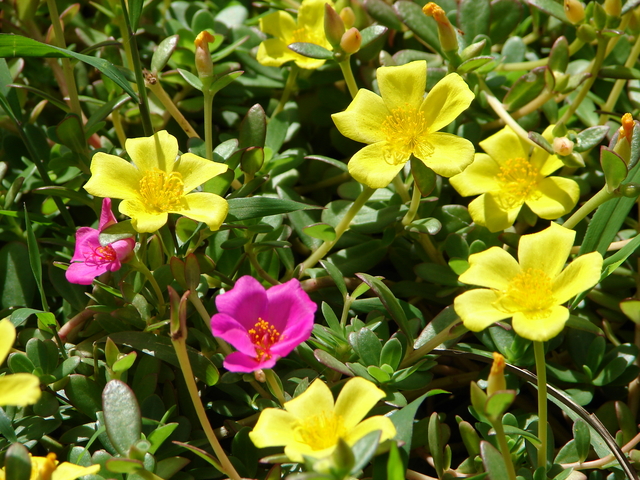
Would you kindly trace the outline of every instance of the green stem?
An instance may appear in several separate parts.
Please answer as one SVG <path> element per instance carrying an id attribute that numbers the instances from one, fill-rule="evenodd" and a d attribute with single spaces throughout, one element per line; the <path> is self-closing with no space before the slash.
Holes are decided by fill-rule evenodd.
<path id="1" fill-rule="evenodd" d="M 131 55 L 133 63 L 133 71 L 135 75 L 139 98 L 139 106 L 142 123 L 145 136 L 152 136 L 154 132 L 151 120 L 145 84 L 140 58 L 138 50 L 136 37 L 132 30 L 127 9 L 126 0 L 121 0 L 121 7 L 122 9 L 127 31 L 129 35 L 131 46 Z"/>
<path id="2" fill-rule="evenodd" d="M 411 202 L 408 210 L 406 214 L 402 220 L 402 225 L 405 226 L 409 225 L 415 218 L 420 204 L 421 197 L 421 193 L 418 187 L 414 184 L 412 194 Z"/>
<path id="3" fill-rule="evenodd" d="M 281 406 L 286 402 L 284 394 L 278 381 L 277 381 L 275 372 L 271 369 L 264 369 L 263 372 L 265 375 L 266 380 L 268 384 L 271 388 L 271 390 L 277 399 Z"/>
<path id="4" fill-rule="evenodd" d="M 212 122 L 213 104 L 213 99 L 214 95 L 209 91 L 208 86 L 203 85 L 204 107 L 204 120 L 205 138 L 206 158 L 211 161 L 213 161 L 213 126 Z"/>
<path id="5" fill-rule="evenodd" d="M 590 213 L 602 204 L 611 199 L 615 198 L 616 194 L 607 192 L 607 186 L 605 186 L 581 207 L 568 219 L 562 224 L 566 228 L 572 229 Z"/>
<path id="6" fill-rule="evenodd" d="M 615 106 L 624 86 L 628 81 L 624 79 L 617 79 L 612 88 L 605 104 L 602 109 L 605 112 L 612 112 Z M 638 35 L 635 43 L 624 65 L 625 67 L 630 68 L 634 66 L 640 54 L 640 35 Z M 599 116 L 599 124 L 604 124 L 610 114 L 604 113 Z"/>
<path id="7" fill-rule="evenodd" d="M 174 102 L 164 89 L 156 75 L 147 72 L 145 80 L 146 85 L 149 89 L 163 105 L 166 109 L 187 135 L 191 138 L 200 138 L 191 125 L 178 108 Z"/>
<path id="8" fill-rule="evenodd" d="M 323 258 L 339 240 L 344 233 L 349 227 L 354 218 L 374 192 L 376 190 L 364 185 L 363 190 L 337 226 L 335 230 L 335 238 L 332 240 L 327 240 L 301 264 L 300 272 L 300 276 L 302 276 L 307 268 L 311 268 L 316 265 L 317 262 Z"/>
<path id="9" fill-rule="evenodd" d="M 539 341 L 533 341 L 536 367 L 538 394 L 538 437 L 541 443 L 538 448 L 538 468 L 543 467 L 546 472 L 547 460 L 547 392 L 546 369 L 544 343 Z"/>
<path id="10" fill-rule="evenodd" d="M 507 441 L 503 426 L 501 420 L 496 420 L 498 421 L 492 422 L 496 435 L 502 456 L 508 472 L 509 480 L 516 480 L 516 474 Z"/>
<path id="11" fill-rule="evenodd" d="M 410 197 L 406 186 L 402 180 L 399 175 L 396 175 L 392 181 L 397 193 L 399 194 L 403 203 L 408 203 L 411 201 L 411 197 Z"/>
<path id="12" fill-rule="evenodd" d="M 351 67 L 350 60 L 350 56 L 348 58 L 338 63 L 341 69 L 352 99 L 353 97 L 354 99 L 358 91 L 358 89 Z"/>
<path id="13" fill-rule="evenodd" d="M 210 424 L 199 394 L 187 352 L 185 336 L 181 336 L 177 339 L 172 339 L 172 343 L 174 347 L 188 390 L 199 420 L 207 438 L 219 461 L 226 475 L 233 480 L 242 480 L 222 448 Z"/>
<path id="14" fill-rule="evenodd" d="M 538 146 L 528 138 L 528 132 L 521 127 L 511 115 L 507 112 L 502 103 L 493 95 L 488 87 L 481 81 L 481 85 L 482 89 L 486 95 L 487 102 L 502 121 L 507 125 L 522 139 L 526 142 L 534 146 Z"/>
<path id="15" fill-rule="evenodd" d="M 524 62 L 520 62 L 508 63 L 500 65 L 496 68 L 496 71 L 507 71 L 530 70 L 536 67 L 545 66 L 548 62 L 548 58 L 544 58 L 539 60 Z M 582 41 L 576 38 L 569 47 L 569 56 L 573 55 L 585 45 Z"/>
<path id="16" fill-rule="evenodd" d="M 158 283 L 152 273 L 143 262 L 138 259 L 133 259 L 130 263 L 134 268 L 144 275 L 147 280 L 151 285 L 157 298 L 158 302 L 158 316 L 163 318 L 165 310 L 165 306 L 164 297 Z"/>
<path id="17" fill-rule="evenodd" d="M 211 319 L 211 317 L 202 303 L 196 292 L 190 292 L 188 298 L 200 315 L 208 329 Z M 232 352 L 230 347 L 224 340 L 214 337 L 218 344 L 218 345 L 225 355 L 226 356 Z"/>
<path id="18" fill-rule="evenodd" d="M 560 125 L 564 125 L 573 115 L 589 92 L 598 76 L 598 73 L 601 68 L 606 55 L 609 38 L 605 37 L 599 37 L 595 60 L 594 58 L 590 71 L 591 75 L 583 84 L 581 89 L 561 118 L 557 123 L 555 129 Z"/>
<path id="19" fill-rule="evenodd" d="M 272 285 L 278 285 L 281 283 L 276 279 L 275 279 L 262 267 L 258 261 L 257 256 L 254 250 L 251 242 L 244 245 L 245 252 L 251 264 L 254 268 L 259 276 L 270 283 Z"/>
<path id="20" fill-rule="evenodd" d="M 283 110 L 290 97 L 292 92 L 295 91 L 296 85 L 297 80 L 299 72 L 299 67 L 294 63 L 291 67 L 285 86 L 285 87 L 279 102 L 275 109 L 269 118 L 273 118 Z"/>

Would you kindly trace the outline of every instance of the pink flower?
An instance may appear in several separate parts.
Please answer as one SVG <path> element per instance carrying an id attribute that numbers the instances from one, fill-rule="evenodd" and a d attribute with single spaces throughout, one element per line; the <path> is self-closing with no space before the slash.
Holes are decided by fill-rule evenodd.
<path id="1" fill-rule="evenodd" d="M 90 285 L 94 278 L 108 271 L 116 271 L 120 269 L 122 264 L 131 254 L 135 245 L 135 241 L 132 237 L 116 241 L 103 247 L 99 241 L 99 235 L 103 230 L 117 222 L 111 210 L 111 198 L 104 198 L 102 208 L 98 230 L 88 227 L 80 227 L 76 233 L 76 248 L 69 267 L 66 272 L 66 278 L 71 283 L 86 285 Z"/>
<path id="2" fill-rule="evenodd" d="M 250 276 L 243 276 L 236 283 L 234 288 L 216 298 L 216 305 L 219 312 L 212 317 L 211 322 L 212 331 L 214 335 L 225 340 L 239 351 L 228 354 L 223 365 L 228 371 L 248 373 L 260 369 L 273 367 L 278 359 L 287 355 L 298 345 L 309 338 L 313 327 L 314 314 L 317 306 L 302 289 L 299 282 L 294 279 L 266 290 L 257 280 Z"/>

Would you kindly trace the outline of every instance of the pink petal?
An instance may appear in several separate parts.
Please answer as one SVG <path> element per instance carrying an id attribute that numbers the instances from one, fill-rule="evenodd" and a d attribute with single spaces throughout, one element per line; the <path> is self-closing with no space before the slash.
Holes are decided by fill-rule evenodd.
<path id="1" fill-rule="evenodd" d="M 112 212 L 111 205 L 111 198 L 104 198 L 103 200 L 101 213 L 99 225 L 99 231 L 101 232 L 108 227 L 118 222 Z"/>
<path id="2" fill-rule="evenodd" d="M 108 264 L 94 265 L 88 265 L 83 262 L 76 262 L 71 264 L 65 273 L 67 280 L 71 283 L 83 285 L 90 285 L 96 277 L 108 271 Z"/>
<path id="3" fill-rule="evenodd" d="M 240 352 L 233 352 L 226 357 L 223 363 L 225 369 L 233 372 L 244 373 L 250 373 L 256 370 L 261 369 L 272 368 L 275 364 L 278 357 L 274 356 L 268 360 L 259 361 L 255 358 L 244 354 Z"/>
<path id="4" fill-rule="evenodd" d="M 74 254 L 71 260 L 74 261 L 84 261 L 86 255 L 92 254 L 96 248 L 100 246 L 99 239 L 99 231 L 89 227 L 80 227 L 76 233 L 76 244 Z"/>
<path id="5" fill-rule="evenodd" d="M 110 244 L 115 251 L 118 259 L 118 263 L 127 261 L 131 255 L 134 249 L 136 243 L 134 238 L 127 238 L 125 239 L 119 240 Z"/>
<path id="6" fill-rule="evenodd" d="M 245 327 L 237 322 L 236 320 L 228 315 L 219 313 L 214 315 L 211 320 L 211 326 L 213 335 L 222 339 L 229 343 L 239 351 L 251 356 L 256 356 L 255 346 L 251 341 Z"/>
<path id="7" fill-rule="evenodd" d="M 263 319 L 267 309 L 267 295 L 264 288 L 257 280 L 250 276 L 244 276 L 237 280 L 235 285 L 232 289 L 216 298 L 216 305 L 219 312 L 226 314 L 233 318 L 238 322 L 246 329 L 252 328 L 261 316 Z"/>
<path id="8" fill-rule="evenodd" d="M 282 340 L 277 343 L 272 347 L 272 351 L 282 356 L 287 355 L 298 345 L 309 338 L 313 327 L 315 313 L 317 306 L 302 289 L 298 280 L 293 279 L 283 284 L 272 287 L 266 292 L 269 300 L 268 311 L 266 320 L 277 328 L 281 335 Z"/>

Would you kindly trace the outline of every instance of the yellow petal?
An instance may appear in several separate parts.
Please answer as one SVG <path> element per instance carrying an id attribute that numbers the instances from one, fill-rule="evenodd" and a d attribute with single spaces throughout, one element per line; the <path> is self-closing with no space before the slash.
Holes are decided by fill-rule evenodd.
<path id="1" fill-rule="evenodd" d="M 138 193 L 139 183 L 142 177 L 141 172 L 132 164 L 119 157 L 112 155 L 99 152 L 93 156 L 90 167 L 92 175 L 83 188 L 92 195 L 100 197 L 125 199 L 137 197 Z"/>
<path id="2" fill-rule="evenodd" d="M 307 31 L 310 38 L 315 43 L 326 48 L 331 49 L 331 47 L 326 38 L 324 31 L 324 20 L 326 0 L 306 0 L 302 2 L 298 12 L 297 26 Z"/>
<path id="3" fill-rule="evenodd" d="M 603 259 L 600 253 L 596 252 L 592 252 L 579 257 L 569 264 L 567 268 L 558 275 L 553 284 L 553 291 L 554 297 L 558 303 L 563 303 L 567 301 L 580 293 L 593 287 L 599 282 L 602 270 Z"/>
<path id="4" fill-rule="evenodd" d="M 544 177 L 549 175 L 564 165 L 562 161 L 555 155 L 551 155 L 545 150 L 539 147 L 534 147 L 530 157 L 530 161 L 540 172 Z M 555 126 L 556 125 L 549 125 L 544 131 L 542 135 L 551 145 L 554 137 L 552 132 Z"/>
<path id="5" fill-rule="evenodd" d="M 334 408 L 334 401 L 333 396 L 327 385 L 317 378 L 302 394 L 290 401 L 284 404 L 285 409 L 298 419 L 302 419 L 325 412 L 332 412 Z"/>
<path id="6" fill-rule="evenodd" d="M 119 211 L 125 215 L 131 217 L 132 221 L 132 225 L 139 233 L 153 233 L 162 227 L 168 221 L 168 214 L 165 212 L 159 213 L 149 211 L 146 205 L 137 198 L 132 199 L 127 199 L 120 203 L 119 207 Z"/>
<path id="7" fill-rule="evenodd" d="M 377 415 L 364 420 L 348 432 L 345 440 L 349 445 L 353 445 L 360 439 L 369 433 L 378 430 L 382 431 L 381 432 L 380 442 L 393 438 L 396 434 L 396 429 L 391 419 L 385 416 Z"/>
<path id="8" fill-rule="evenodd" d="M 282 41 L 283 43 L 288 44 L 293 36 L 293 33 L 296 28 L 296 24 L 292 16 L 287 12 L 279 10 L 261 18 L 259 22 L 260 31 L 269 34 Z"/>
<path id="9" fill-rule="evenodd" d="M 528 158 L 527 152 L 517 134 L 509 127 L 504 128 L 486 139 L 480 142 L 481 147 L 484 151 L 501 165 L 510 159 L 517 158 Z"/>
<path id="10" fill-rule="evenodd" d="M 444 177 L 450 177 L 460 173 L 473 161 L 474 155 L 474 148 L 471 142 L 463 138 L 447 133 L 437 132 L 428 135 L 427 140 L 433 148 L 433 153 L 425 158 L 420 158 L 424 163 L 438 174 Z"/>
<path id="11" fill-rule="evenodd" d="M 387 395 L 373 383 L 361 377 L 354 377 L 348 380 L 342 389 L 337 399 L 334 411 L 336 415 L 342 416 L 345 428 L 348 432 L 355 427 L 367 414 L 376 403 Z"/>
<path id="12" fill-rule="evenodd" d="M 214 231 L 218 230 L 226 218 L 228 211 L 228 204 L 226 200 L 219 196 L 214 194 L 201 192 L 187 194 L 184 198 L 185 207 L 181 209 L 172 210 L 171 213 L 177 213 L 183 215 L 196 221 L 206 223 L 210 230 Z"/>
<path id="13" fill-rule="evenodd" d="M 424 100 L 420 108 L 424 112 L 426 123 L 429 127 L 429 132 L 436 132 L 452 122 L 465 110 L 469 107 L 474 98 L 474 95 L 469 88 L 464 80 L 457 73 L 451 73 L 438 82 L 432 89 Z"/>
<path id="14" fill-rule="evenodd" d="M 486 289 L 475 289 L 463 293 L 455 298 L 454 303 L 454 308 L 456 312 L 462 320 L 465 327 L 472 331 L 478 332 L 486 328 L 496 322 L 512 316 L 512 313 L 499 310 L 494 306 L 498 301 L 498 296 L 494 291 Z"/>
<path id="15" fill-rule="evenodd" d="M 499 232 L 512 226 L 516 219 L 521 206 L 514 209 L 505 210 L 501 207 L 492 194 L 487 193 L 482 195 L 470 202 L 468 209 L 471 216 L 474 222 L 479 225 L 484 226 L 492 232 Z"/>
<path id="16" fill-rule="evenodd" d="M 527 316 L 526 314 L 519 312 L 513 315 L 512 325 L 515 332 L 523 338 L 534 341 L 547 341 L 556 336 L 560 333 L 569 317 L 569 313 L 568 309 L 562 306 L 553 306 L 544 315 L 538 314 Z"/>
<path id="17" fill-rule="evenodd" d="M 274 408 L 268 408 L 262 411 L 254 428 L 248 435 L 256 447 L 261 448 L 286 445 L 292 442 L 295 436 L 293 428 L 296 422 L 295 417 L 290 413 L 286 411 Z"/>
<path id="18" fill-rule="evenodd" d="M 100 469 L 100 465 L 93 465 L 88 467 L 84 467 L 67 462 L 63 462 L 57 466 L 52 475 L 50 480 L 74 480 L 83 476 L 96 474 Z"/>
<path id="19" fill-rule="evenodd" d="M 301 463 L 304 461 L 303 455 L 315 458 L 326 458 L 336 449 L 336 444 L 327 448 L 319 450 L 314 450 L 307 444 L 296 442 L 292 442 L 285 447 L 284 452 L 291 461 Z"/>
<path id="20" fill-rule="evenodd" d="M 351 103 L 345 111 L 340 113 L 332 114 L 332 118 L 339 131 L 346 137 L 361 143 L 372 144 L 386 139 L 380 127 L 390 114 L 390 113 L 381 97 L 370 91 L 365 89 L 360 89 Z"/>
<path id="21" fill-rule="evenodd" d="M 37 376 L 26 373 L 18 373 L 0 377 L 0 406 L 10 405 L 13 406 L 25 406 L 35 404 L 39 399 L 41 395 L 40 382 Z"/>
<path id="22" fill-rule="evenodd" d="M 377 78 L 378 86 L 385 104 L 390 111 L 407 105 L 417 108 L 422 104 L 426 86 L 427 68 L 426 60 L 419 60 L 401 66 L 381 67 L 377 69 Z"/>
<path id="23" fill-rule="evenodd" d="M 533 191 L 525 201 L 532 211 L 542 218 L 552 220 L 559 218 L 572 210 L 575 206 L 579 198 L 580 192 L 578 184 L 573 180 L 560 177 L 549 177 L 542 180 L 538 185 L 537 189 Z"/>
<path id="24" fill-rule="evenodd" d="M 404 163 L 396 165 L 391 164 L 385 161 L 384 156 L 384 144 L 387 142 L 379 142 L 372 145 L 368 145 L 356 153 L 349 162 L 348 167 L 349 172 L 353 178 L 359 182 L 372 188 L 383 188 L 389 185 L 393 179 L 403 167 Z"/>
<path id="25" fill-rule="evenodd" d="M 550 227 L 540 232 L 534 234 L 522 236 L 519 243 L 518 252 L 519 263 L 523 269 L 538 269 L 543 271 L 553 280 L 561 271 L 568 257 L 575 238 L 575 231 L 563 227 L 555 223 L 551 223 Z"/>
<path id="26" fill-rule="evenodd" d="M 474 161 L 461 173 L 450 178 L 451 185 L 463 196 L 477 195 L 494 190 L 500 187 L 496 177 L 500 171 L 500 166 L 489 155 L 478 153 L 474 155 Z"/>
<path id="27" fill-rule="evenodd" d="M 267 39 L 260 44 L 257 54 L 257 60 L 264 66 L 278 67 L 284 64 L 284 63 L 298 59 L 301 56 L 288 48 L 287 44 L 278 39 Z"/>
<path id="28" fill-rule="evenodd" d="M 168 173 L 172 171 L 178 152 L 178 144 L 177 139 L 164 130 L 149 137 L 144 137 L 127 139 L 124 147 L 135 165 L 143 172 L 147 171 L 154 168 L 158 168 Z"/>
<path id="29" fill-rule="evenodd" d="M 504 250 L 498 247 L 492 247 L 482 252 L 470 255 L 468 260 L 470 267 L 463 273 L 459 277 L 459 281 L 463 283 L 500 290 L 506 290 L 514 277 L 519 274 L 521 270 L 519 265 L 515 259 L 508 253 Z"/>
<path id="30" fill-rule="evenodd" d="M 0 365 L 2 364 L 8 355 L 15 341 L 16 335 L 16 331 L 14 326 L 8 318 L 0 320 Z"/>
<path id="31" fill-rule="evenodd" d="M 174 171 L 179 172 L 182 176 L 182 180 L 184 184 L 184 192 L 187 193 L 210 179 L 227 171 L 228 167 L 224 164 L 214 162 L 190 153 L 187 153 L 182 155 L 174 167 Z"/>

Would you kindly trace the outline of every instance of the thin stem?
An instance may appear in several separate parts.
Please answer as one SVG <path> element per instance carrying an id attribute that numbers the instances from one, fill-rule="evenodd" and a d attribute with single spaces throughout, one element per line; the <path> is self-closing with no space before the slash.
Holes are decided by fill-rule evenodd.
<path id="1" fill-rule="evenodd" d="M 199 136 L 188 121 L 177 107 L 171 98 L 166 92 L 159 81 L 156 75 L 149 72 L 145 72 L 145 84 L 162 104 L 187 135 L 191 138 L 200 138 Z"/>
<path id="2" fill-rule="evenodd" d="M 126 26 L 127 32 L 130 38 L 131 48 L 131 54 L 133 65 L 133 72 L 134 72 L 138 89 L 140 114 L 144 132 L 146 136 L 152 136 L 154 132 L 151 120 L 145 84 L 135 33 L 132 31 L 126 4 L 126 0 L 121 0 L 121 6 Z"/>
<path id="3" fill-rule="evenodd" d="M 341 69 L 352 99 L 353 97 L 354 99 L 358 91 L 358 89 L 351 67 L 350 61 L 350 57 L 349 57 L 343 61 L 338 63 Z"/>
<path id="4" fill-rule="evenodd" d="M 447 263 L 442 255 L 438 250 L 433 243 L 431 239 L 431 235 L 427 233 L 419 233 L 418 238 L 421 245 L 431 260 L 435 263 L 441 265 L 447 265 Z"/>
<path id="5" fill-rule="evenodd" d="M 622 79 L 617 79 L 612 88 L 605 104 L 602 109 L 605 112 L 612 112 L 622 91 L 628 80 Z M 640 35 L 638 35 L 635 43 L 624 65 L 625 67 L 630 68 L 634 66 L 640 54 Z M 609 116 L 609 113 L 602 113 L 599 118 L 598 124 L 604 124 Z"/>
<path id="6" fill-rule="evenodd" d="M 273 118 L 283 110 L 290 97 L 292 92 L 294 92 L 296 88 L 296 84 L 299 72 L 299 67 L 294 63 L 291 67 L 282 95 L 278 104 L 275 109 L 272 113 L 270 118 Z"/>
<path id="7" fill-rule="evenodd" d="M 277 399 L 281 406 L 286 402 L 284 395 L 284 393 L 282 390 L 278 381 L 277 381 L 275 372 L 271 369 L 266 369 L 262 371 L 265 375 L 266 380 L 268 384 L 271 388 L 271 390 Z"/>
<path id="8" fill-rule="evenodd" d="M 187 352 L 186 345 L 186 337 L 183 335 L 176 339 L 172 339 L 172 343 L 174 347 L 188 390 L 199 420 L 207 438 L 219 461 L 225 473 L 233 480 L 242 480 L 222 448 L 210 424 L 199 394 Z"/>
<path id="9" fill-rule="evenodd" d="M 114 110 L 111 114 L 111 119 L 119 141 L 122 148 L 125 148 L 126 136 L 123 126 L 120 114 L 118 110 Z"/>
<path id="10" fill-rule="evenodd" d="M 591 75 L 583 84 L 581 89 L 561 118 L 557 123 L 556 126 L 566 124 L 567 122 L 573 115 L 589 92 L 594 83 L 597 78 L 600 69 L 606 56 L 607 49 L 607 45 L 609 42 L 609 38 L 603 37 L 598 38 L 598 44 L 595 58 L 592 63 L 590 71 Z"/>
<path id="11" fill-rule="evenodd" d="M 306 193 L 324 188 L 348 181 L 351 177 L 347 171 L 329 178 L 325 179 L 313 184 L 296 187 L 294 189 L 296 192 L 302 195 Z"/>
<path id="12" fill-rule="evenodd" d="M 188 298 L 195 308 L 200 315 L 208 329 L 208 327 L 211 320 L 211 317 L 202 303 L 196 292 L 190 292 Z M 230 347 L 224 340 L 214 337 L 219 347 L 223 352 L 226 356 L 232 352 Z"/>
<path id="13" fill-rule="evenodd" d="M 534 61 L 520 62 L 508 63 L 497 66 L 496 71 L 507 71 L 530 70 L 536 67 L 545 66 L 548 62 L 548 58 L 544 58 Z M 582 41 L 576 38 L 569 46 L 569 52 L 570 56 L 574 54 L 579 50 L 585 45 Z"/>
<path id="14" fill-rule="evenodd" d="M 363 190 L 337 226 L 335 230 L 335 238 L 332 240 L 327 240 L 304 261 L 301 265 L 300 272 L 300 276 L 302 276 L 307 268 L 311 268 L 328 253 L 331 249 L 338 241 L 344 233 L 349 227 L 354 218 L 374 192 L 376 190 L 365 186 L 364 186 Z"/>
<path id="15" fill-rule="evenodd" d="M 581 207 L 568 219 L 562 224 L 566 228 L 572 229 L 590 213 L 602 204 L 616 196 L 616 195 L 607 191 L 607 187 L 605 186 Z"/>
<path id="16" fill-rule="evenodd" d="M 486 95 L 487 101 L 491 107 L 498 116 L 507 125 L 522 139 L 533 146 L 538 146 L 528 138 L 528 134 L 505 109 L 503 105 L 491 92 L 484 82 L 481 82 L 482 89 Z"/>
<path id="17" fill-rule="evenodd" d="M 213 107 L 213 99 L 214 95 L 209 91 L 208 85 L 203 85 L 204 107 L 204 118 L 205 140 L 206 158 L 211 161 L 213 161 L 213 125 L 212 121 Z"/>
<path id="18" fill-rule="evenodd" d="M 399 175 L 396 175 L 392 182 L 395 188 L 397 193 L 399 194 L 401 198 L 403 203 L 408 203 L 411 201 L 411 197 L 410 197 L 406 186 L 402 180 Z"/>
<path id="19" fill-rule="evenodd" d="M 496 438 L 497 438 L 501 453 L 509 476 L 509 480 L 516 480 L 516 474 L 507 441 L 502 422 L 500 419 L 492 423 L 493 427 L 496 433 Z"/>
<path id="20" fill-rule="evenodd" d="M 545 91 L 533 100 L 519 109 L 511 113 L 511 117 L 514 119 L 518 119 L 535 111 L 542 107 L 546 102 L 554 98 L 554 91 Z M 505 123 L 501 118 L 480 126 L 484 130 L 488 130 L 498 128 L 505 125 Z"/>
<path id="21" fill-rule="evenodd" d="M 247 256 L 251 264 L 254 268 L 259 276 L 270 283 L 272 285 L 280 285 L 280 282 L 272 277 L 260 264 L 257 259 L 257 256 L 253 248 L 252 243 L 247 243 L 244 248 Z"/>
<path id="22" fill-rule="evenodd" d="M 158 283 L 155 278 L 151 272 L 144 263 L 137 259 L 130 262 L 133 267 L 144 275 L 151 285 L 157 298 L 158 302 L 158 316 L 161 317 L 164 315 L 165 310 L 165 306 L 164 297 Z"/>
<path id="23" fill-rule="evenodd" d="M 417 213 L 418 208 L 420 204 L 421 197 L 421 193 L 418 187 L 414 183 L 412 194 L 411 202 L 408 210 L 406 214 L 402 220 L 402 225 L 405 226 L 409 225 L 415 218 Z"/>
<path id="24" fill-rule="evenodd" d="M 541 443 L 538 448 L 538 468 L 543 467 L 546 472 L 547 462 L 547 392 L 546 369 L 544 343 L 539 341 L 533 341 L 536 367 L 538 394 L 538 437 Z"/>
<path id="25" fill-rule="evenodd" d="M 575 470 L 598 469 L 603 467 L 616 459 L 616 458 L 612 453 L 606 456 L 599 459 L 587 462 L 580 463 L 580 462 L 569 463 L 560 465 L 565 469 L 572 468 Z M 621 447 L 622 452 L 627 453 L 633 449 L 640 441 L 640 433 L 628 442 L 628 443 Z"/>

